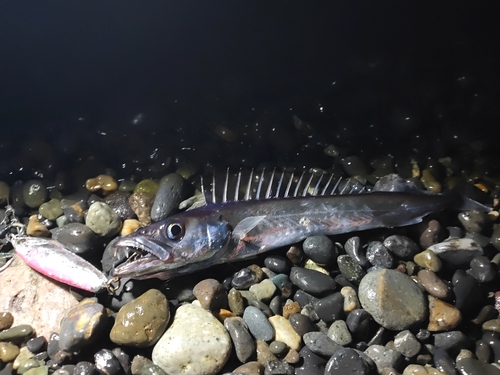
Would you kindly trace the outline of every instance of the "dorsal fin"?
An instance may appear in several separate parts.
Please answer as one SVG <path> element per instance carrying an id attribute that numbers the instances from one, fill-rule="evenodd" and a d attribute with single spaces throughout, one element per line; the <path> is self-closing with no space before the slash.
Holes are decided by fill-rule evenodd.
<path id="1" fill-rule="evenodd" d="M 251 187 L 253 180 L 253 176 L 254 170 L 252 167 L 249 178 L 247 185 L 247 188 L 245 194 L 245 200 L 249 200 L 251 196 Z"/>
<path id="2" fill-rule="evenodd" d="M 293 197 L 297 197 L 298 196 L 298 192 L 302 181 L 304 176 L 305 172 L 303 171 L 298 181 L 294 192 Z"/>

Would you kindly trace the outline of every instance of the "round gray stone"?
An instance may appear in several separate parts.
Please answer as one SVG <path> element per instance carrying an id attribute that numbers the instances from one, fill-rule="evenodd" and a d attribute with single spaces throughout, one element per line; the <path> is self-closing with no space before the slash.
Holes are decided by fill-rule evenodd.
<path id="1" fill-rule="evenodd" d="M 387 329 L 394 330 L 403 330 L 425 319 L 428 312 L 426 298 L 415 282 L 411 280 L 408 276 L 397 271 L 388 269 L 377 269 L 367 274 L 361 281 L 358 293 L 360 302 L 363 308 L 372 315 L 373 319 L 382 326 Z"/>
<path id="2" fill-rule="evenodd" d="M 243 318 L 253 336 L 257 339 L 265 341 L 269 341 L 273 339 L 275 332 L 273 327 L 263 312 L 257 308 L 253 306 L 249 306 L 244 310 Z"/>

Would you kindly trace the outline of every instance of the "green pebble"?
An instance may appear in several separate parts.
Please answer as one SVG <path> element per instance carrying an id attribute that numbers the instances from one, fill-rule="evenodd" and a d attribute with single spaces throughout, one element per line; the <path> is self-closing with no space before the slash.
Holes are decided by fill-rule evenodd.
<path id="1" fill-rule="evenodd" d="M 158 184 L 154 181 L 150 179 L 147 179 L 140 181 L 135 188 L 133 192 L 136 193 L 143 193 L 153 197 L 155 196 L 158 190 Z"/>
<path id="2" fill-rule="evenodd" d="M 6 363 L 14 361 L 17 356 L 18 356 L 20 351 L 19 347 L 13 344 L 6 342 L 0 342 L 0 361 L 4 363 Z"/>
<path id="3" fill-rule="evenodd" d="M 54 220 L 56 219 L 63 214 L 63 211 L 61 207 L 61 203 L 59 199 L 51 199 L 51 200 L 42 204 L 39 208 L 39 213 L 43 216 L 49 220 Z"/>
<path id="4" fill-rule="evenodd" d="M 36 180 L 29 180 L 23 185 L 22 192 L 25 204 L 31 208 L 37 208 L 46 201 L 48 193 L 46 187 L 42 181 Z"/>
<path id="5" fill-rule="evenodd" d="M 9 197 L 10 193 L 10 188 L 4 181 L 0 181 L 0 204 L 2 204 L 2 205 L 8 202 Z"/>
<path id="6" fill-rule="evenodd" d="M 231 311 L 237 316 L 242 316 L 244 311 L 244 305 L 243 298 L 241 292 L 233 288 L 229 291 L 228 296 L 228 304 Z"/>
<path id="7" fill-rule="evenodd" d="M 427 249 L 419 253 L 414 256 L 414 262 L 419 266 L 425 269 L 429 269 L 434 272 L 438 272 L 442 267 L 442 263 L 439 257 L 431 250 Z"/>
<path id="8" fill-rule="evenodd" d="M 151 363 L 151 364 L 148 363 L 143 366 L 140 373 L 142 375 L 167 375 L 167 374 L 163 369 L 156 365 Z"/>
<path id="9" fill-rule="evenodd" d="M 35 359 L 33 358 L 31 358 L 21 363 L 18 368 L 17 371 L 18 374 L 21 375 L 25 373 L 29 370 L 40 366 L 39 362 Z"/>
<path id="10" fill-rule="evenodd" d="M 489 320 L 483 323 L 482 327 L 483 331 L 491 331 L 495 332 L 500 333 L 500 319 L 496 318 L 498 319 L 495 319 Z"/>
<path id="11" fill-rule="evenodd" d="M 26 373 L 25 371 L 24 375 L 48 375 L 48 366 L 47 366 L 43 365 L 45 366 L 40 366 L 35 368 L 29 369 Z"/>
<path id="12" fill-rule="evenodd" d="M 1 332 L 0 333 L 0 341 L 22 341 L 31 337 L 34 331 L 32 326 L 28 325 L 18 325 Z"/>
<path id="13" fill-rule="evenodd" d="M 362 268 L 353 258 L 348 255 L 340 255 L 337 259 L 338 266 L 341 273 L 345 276 L 348 281 L 353 282 L 358 284 L 365 275 L 365 271 Z"/>
<path id="14" fill-rule="evenodd" d="M 13 369 L 16 370 L 19 368 L 22 363 L 34 357 L 34 354 L 28 350 L 26 346 L 21 348 L 19 354 L 16 358 L 13 363 Z"/>
<path id="15" fill-rule="evenodd" d="M 137 185 L 135 182 L 128 180 L 124 180 L 120 182 L 118 189 L 118 191 L 128 192 L 132 193 Z"/>

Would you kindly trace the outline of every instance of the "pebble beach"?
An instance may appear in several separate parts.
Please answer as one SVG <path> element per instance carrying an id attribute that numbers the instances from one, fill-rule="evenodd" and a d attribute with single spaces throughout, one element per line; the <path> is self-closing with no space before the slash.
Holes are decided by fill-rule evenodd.
<path id="1" fill-rule="evenodd" d="M 265 94 L 256 106 L 244 104 L 245 95 L 229 89 L 223 101 L 211 92 L 195 103 L 168 102 L 168 121 L 152 108 L 124 119 L 110 116 L 99 119 L 71 114 L 69 121 L 42 121 L 27 132 L 14 132 L 0 141 L 0 375 L 341 375 L 345 374 L 418 375 L 500 375 L 500 165 L 498 157 L 498 77 L 493 59 L 455 61 L 451 53 L 443 59 L 386 52 L 345 58 L 343 75 L 320 94 L 286 96 L 271 102 Z M 339 183 L 334 194 L 361 194 L 399 181 L 427 194 L 446 194 L 466 182 L 464 196 L 478 203 L 474 208 L 462 206 L 438 210 L 412 225 L 347 232 L 335 236 L 315 235 L 243 261 L 216 265 L 167 280 L 125 278 L 111 284 L 114 289 L 90 292 L 60 281 L 37 272 L 16 255 L 9 237 L 20 229 L 10 226 L 13 217 L 23 225 L 26 236 L 52 239 L 108 276 L 121 260 L 109 244 L 118 238 L 190 208 L 199 201 L 203 190 L 216 191 L 219 202 L 227 173 L 232 184 L 239 173 L 249 177 L 236 187 L 244 192 L 251 181 L 253 200 L 259 179 L 269 181 L 273 170 L 293 175 L 295 185 L 302 173 L 322 187 L 332 174 Z M 447 48 L 464 57 L 478 51 L 466 36 L 457 36 L 457 43 Z M 312 188 L 303 190 L 310 197 Z"/>

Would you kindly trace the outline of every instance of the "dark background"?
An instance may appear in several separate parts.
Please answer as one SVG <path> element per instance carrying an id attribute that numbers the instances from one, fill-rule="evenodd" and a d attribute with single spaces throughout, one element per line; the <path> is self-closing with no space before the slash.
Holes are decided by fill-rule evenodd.
<path id="1" fill-rule="evenodd" d="M 287 142 L 287 137 L 296 131 L 290 118 L 294 114 L 314 125 L 314 132 L 322 142 L 349 146 L 355 152 L 391 152 L 406 139 L 405 150 L 417 141 L 425 150 L 426 137 L 450 145 L 433 147 L 429 152 L 446 153 L 460 141 L 460 146 L 478 140 L 490 142 L 498 136 L 499 39 L 495 7 L 477 2 L 457 2 L 227 1 L 2 1 L 0 5 L 0 156 L 3 162 L 0 172 L 4 177 L 20 166 L 7 163 L 31 139 L 43 140 L 50 145 L 60 167 L 83 155 L 100 155 L 111 167 L 140 159 L 140 150 L 149 155 L 156 150 L 174 157 L 187 153 L 193 159 L 214 155 L 219 160 L 238 154 L 229 164 L 252 164 L 262 162 L 296 162 L 291 155 L 280 159 L 277 154 L 293 155 L 296 136 Z M 223 125 L 237 133 L 239 146 L 226 147 L 212 132 L 216 125 Z M 144 121 L 136 125 L 131 122 L 140 112 Z M 256 144 L 257 148 L 245 154 L 240 149 Z"/>

